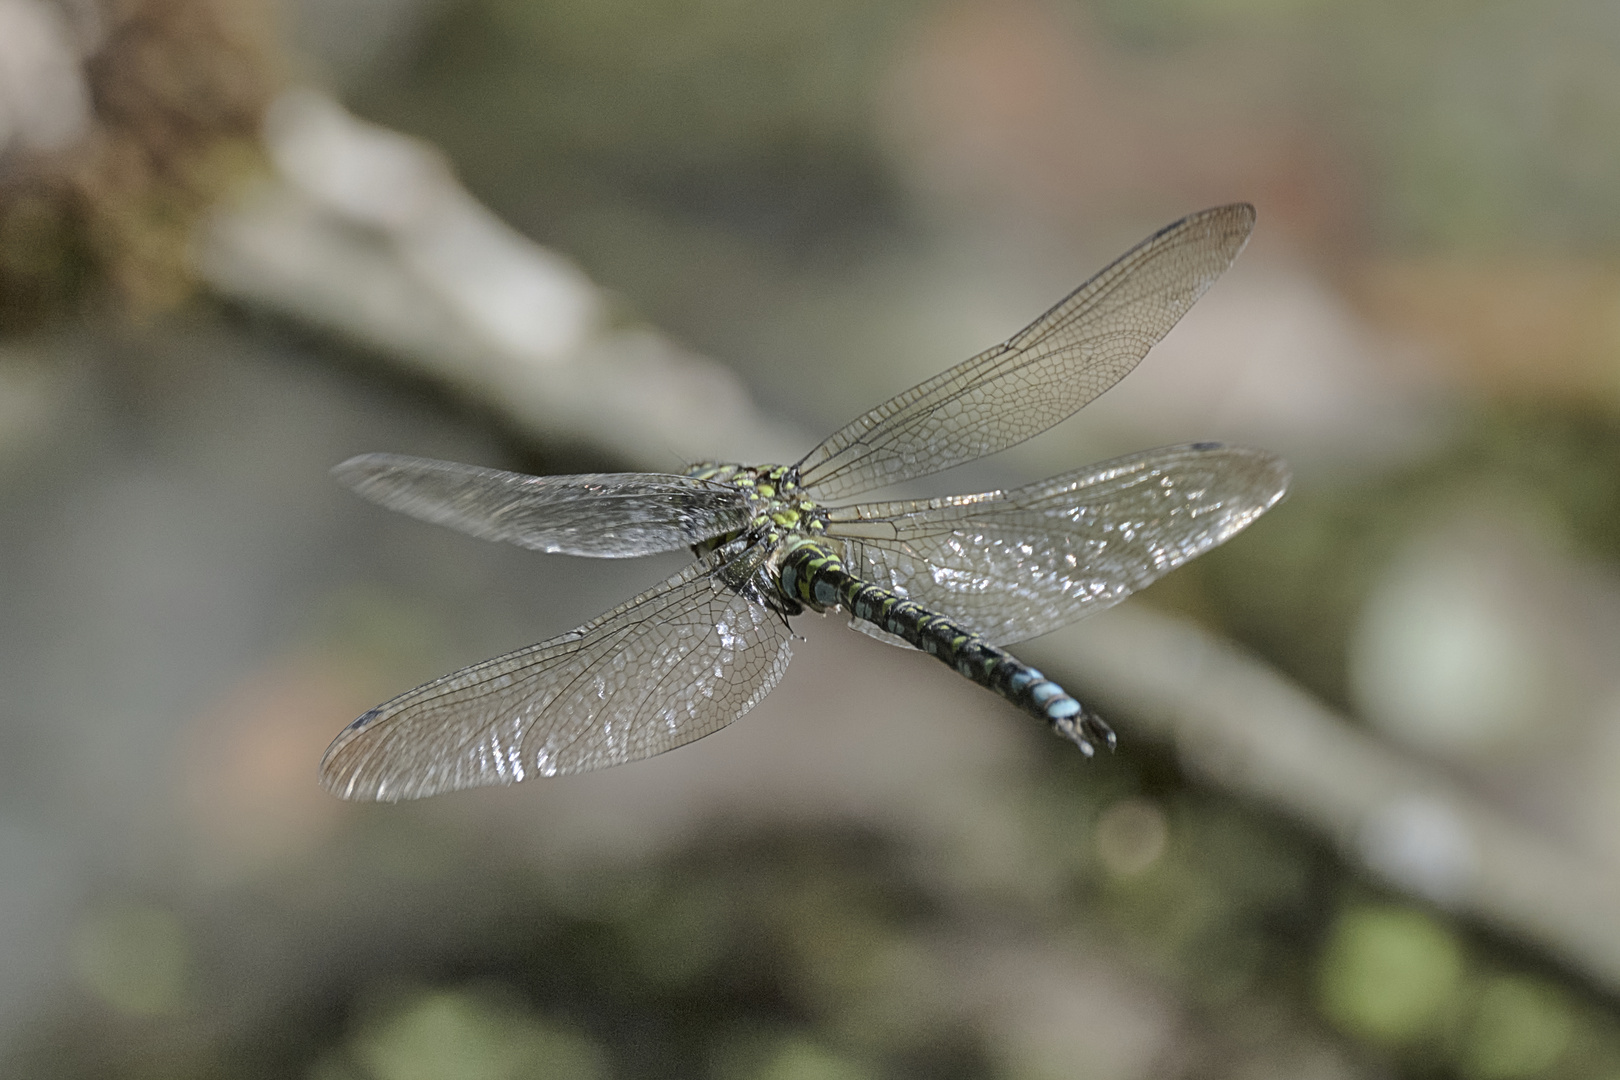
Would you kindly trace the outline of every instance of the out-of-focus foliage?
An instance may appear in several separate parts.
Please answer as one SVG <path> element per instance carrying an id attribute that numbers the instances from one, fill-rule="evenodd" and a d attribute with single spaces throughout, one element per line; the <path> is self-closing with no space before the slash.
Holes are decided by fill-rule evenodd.
<path id="1" fill-rule="evenodd" d="M 186 1007 L 192 977 L 190 951 L 183 927 L 173 912 L 153 905 L 127 904 L 93 914 L 80 925 L 74 951 L 78 976 L 96 995 L 122 1013 L 137 1016 L 170 1016 Z"/>
<path id="2" fill-rule="evenodd" d="M 0 332 L 23 329 L 101 303 L 142 317 L 172 307 L 190 294 L 194 280 L 188 262 L 191 233 L 200 215 L 258 165 L 256 139 L 260 118 L 274 88 L 273 66 L 257 10 L 234 0 L 109 0 L 81 5 L 75 43 L 89 50 L 82 62 L 90 110 L 89 129 L 71 145 L 49 151 L 11 148 L 0 183 Z"/>
<path id="3" fill-rule="evenodd" d="M 1282 1074 L 1316 1059 L 1337 1039 L 1355 1056 L 1412 1072 L 1496 1080 L 1607 1075 L 1620 1065 L 1620 1046 L 1607 1004 L 1430 912 L 1368 892 L 1305 836 L 1183 785 L 1171 761 L 1140 747 L 1073 784 L 1067 756 L 1053 752 L 1022 798 L 1028 829 L 1042 839 L 1046 878 L 986 887 L 868 830 L 830 823 L 816 828 L 750 830 L 712 821 L 701 840 L 654 864 L 581 875 L 509 860 L 505 838 L 425 832 L 382 819 L 291 880 L 217 895 L 207 912 L 130 902 L 90 915 L 80 933 L 81 968 L 94 1005 L 68 1027 L 40 1029 L 9 1066 L 30 1077 L 310 1077 L 314 1080 L 456 1078 L 711 1076 L 721 1080 L 1024 1077 L 1048 1072 L 974 1023 L 999 948 L 1026 938 L 1136 952 L 1188 1002 L 1177 1049 L 1208 1075 Z M 257 943 L 232 929 L 255 910 L 297 912 L 297 921 L 259 927 L 311 951 L 267 968 Z M 408 898 L 396 913 L 379 903 L 390 892 Z"/>
<path id="4" fill-rule="evenodd" d="M 1292 495 L 1286 520 L 1265 519 L 1247 534 L 1245 543 L 1220 549 L 1190 567 L 1166 598 L 1203 618 L 1212 619 L 1284 666 L 1290 673 L 1330 701 L 1350 707 L 1349 665 L 1357 617 L 1383 571 L 1418 527 L 1483 500 L 1486 512 L 1499 515 L 1493 526 L 1505 531 L 1528 519 L 1574 560 L 1620 563 L 1620 469 L 1620 418 L 1588 408 L 1555 410 L 1542 406 L 1522 405 L 1485 411 L 1439 453 L 1375 479 Z M 1531 614 L 1520 607 L 1510 616 L 1523 623 Z"/>
<path id="5" fill-rule="evenodd" d="M 896 197 L 866 113 L 912 4 L 867 5 L 847 2 L 788 6 L 685 0 L 664 4 L 617 0 L 575 5 L 506 0 L 451 5 L 421 36 L 422 47 L 363 97 L 378 119 L 430 134 L 463 166 L 476 191 L 535 235 L 627 272 L 666 243 L 659 234 L 726 236 L 773 259 L 836 236 L 880 226 L 896 212 Z"/>
<path id="6" fill-rule="evenodd" d="M 1110 32 L 1153 53 L 1208 50 L 1211 41 L 1258 40 L 1276 48 L 1281 65 L 1260 78 L 1298 79 L 1289 65 L 1309 58 L 1321 64 L 1335 100 L 1316 99 L 1344 129 L 1339 136 L 1359 152 L 1369 222 L 1384 241 L 1405 247 L 1479 252 L 1532 249 L 1608 253 L 1620 242 L 1620 208 L 1610 179 L 1620 171 L 1620 142 L 1600 134 L 1620 127 L 1620 72 L 1611 61 L 1620 44 L 1620 24 L 1601 0 L 1553 0 L 1547 3 L 1445 3 L 1421 5 L 1341 0 L 1104 0 L 1092 9 Z"/>
<path id="7" fill-rule="evenodd" d="M 408 996 L 351 1036 L 342 1048 L 318 1062 L 310 1074 L 318 1080 L 342 1080 L 347 1077 L 375 1077 L 381 1080 L 440 1080 L 449 1076 L 471 1080 L 519 1080 L 526 1077 L 577 1077 L 581 1080 L 597 1080 L 604 1075 L 600 1053 L 587 1038 L 561 1025 L 549 1024 L 528 1014 L 520 1003 L 467 990 L 426 992 Z"/>
<path id="8" fill-rule="evenodd" d="M 1378 1045 L 1408 1045 L 1443 1031 L 1462 988 L 1462 957 L 1456 937 L 1421 911 L 1386 908 L 1364 908 L 1346 912 L 1335 927 L 1322 960 L 1320 997 L 1327 1016 L 1347 1030 Z"/>

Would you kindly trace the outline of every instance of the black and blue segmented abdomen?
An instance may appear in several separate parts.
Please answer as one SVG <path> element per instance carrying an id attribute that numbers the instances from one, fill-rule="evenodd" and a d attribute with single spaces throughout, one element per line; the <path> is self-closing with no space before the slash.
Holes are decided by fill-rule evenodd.
<path id="1" fill-rule="evenodd" d="M 1115 737 L 1109 728 L 1058 685 L 1038 671 L 947 618 L 901 596 L 848 574 L 840 556 L 826 544 L 808 540 L 796 544 L 785 557 L 780 572 L 781 588 L 790 598 L 818 610 L 841 606 L 856 617 L 873 624 L 951 666 L 963 676 L 995 692 L 1036 717 L 1047 721 L 1058 733 L 1075 742 L 1089 756 L 1098 742 L 1112 749 Z"/>

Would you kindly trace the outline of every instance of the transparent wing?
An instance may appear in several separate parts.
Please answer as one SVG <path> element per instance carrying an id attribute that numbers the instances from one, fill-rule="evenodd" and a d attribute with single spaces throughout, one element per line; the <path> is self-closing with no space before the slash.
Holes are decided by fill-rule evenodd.
<path id="1" fill-rule="evenodd" d="M 1116 602 L 1241 531 L 1285 494 L 1290 477 L 1283 460 L 1264 451 L 1206 443 L 1154 450 L 1109 461 L 1018 489 L 916 502 L 875 503 L 830 511 L 826 533 L 841 540 L 851 572 L 948 616 L 999 645 L 1043 634 Z"/>
<path id="2" fill-rule="evenodd" d="M 1230 264 L 1243 247 L 1256 219 L 1251 205 L 1235 204 L 1187 216 L 1137 245 L 1011 339 L 895 397 L 835 433 L 798 463 L 800 483 L 822 501 L 832 501 L 949 468 L 1013 446 L 1064 420 L 1126 375 Z"/>
<path id="3" fill-rule="evenodd" d="M 585 626 L 553 639 L 452 673 L 400 696 L 360 717 L 336 738 L 321 763 L 321 783 L 342 798 L 394 801 L 476 786 L 513 783 L 531 776 L 583 772 L 655 755 L 715 732 L 750 710 L 778 682 L 790 659 L 789 633 L 781 617 L 720 583 L 703 563 L 697 564 Z"/>
<path id="4" fill-rule="evenodd" d="M 628 473 L 539 477 L 455 463 L 376 452 L 349 459 L 333 469 L 333 474 L 355 492 L 388 508 L 485 539 L 504 541 L 540 551 L 610 558 L 633 557 L 682 548 L 746 525 L 749 515 L 745 497 L 731 486 L 675 475 Z"/>

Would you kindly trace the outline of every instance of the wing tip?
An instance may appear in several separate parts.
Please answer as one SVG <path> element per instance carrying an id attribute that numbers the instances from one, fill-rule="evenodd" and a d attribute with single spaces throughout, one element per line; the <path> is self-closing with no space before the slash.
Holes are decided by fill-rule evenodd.
<path id="1" fill-rule="evenodd" d="M 1270 496 L 1260 505 L 1259 512 L 1268 510 L 1282 500 L 1288 492 L 1293 478 L 1292 470 L 1286 459 L 1279 454 L 1266 449 L 1237 446 L 1222 447 L 1226 452 L 1243 456 L 1251 461 L 1256 471 L 1269 477 L 1272 482 Z"/>
<path id="2" fill-rule="evenodd" d="M 318 782 L 323 789 L 344 801 L 393 803 L 425 797 L 449 789 L 437 787 L 394 785 L 386 778 L 365 778 L 362 762 L 338 766 L 330 765 L 330 754 L 323 760 L 318 771 Z"/>
<path id="3" fill-rule="evenodd" d="M 348 458 L 331 468 L 328 473 L 351 490 L 360 491 L 372 479 L 388 465 L 395 455 L 378 452 L 369 452 Z"/>
<path id="4" fill-rule="evenodd" d="M 384 709 L 381 705 L 368 711 L 349 723 L 344 729 L 345 733 L 358 730 L 366 726 L 379 717 Z M 334 742 L 334 749 L 337 742 Z"/>
<path id="5" fill-rule="evenodd" d="M 376 487 L 378 480 L 386 482 L 390 473 L 404 473 L 408 478 L 424 475 L 473 475 L 498 472 L 480 467 L 439 460 L 389 452 L 369 452 L 349 457 L 328 470 L 340 483 L 365 496 L 375 498 L 370 492 Z"/>
<path id="6" fill-rule="evenodd" d="M 1276 482 L 1275 493 L 1266 505 L 1266 509 L 1273 507 L 1283 500 L 1288 494 L 1292 484 L 1293 475 L 1292 470 L 1286 460 L 1279 455 L 1265 451 L 1269 458 L 1269 465 Z"/>
<path id="7" fill-rule="evenodd" d="M 1236 224 L 1241 224 L 1251 229 L 1257 221 L 1257 208 L 1246 200 L 1219 205 L 1195 212 L 1183 220 L 1188 221 L 1224 219 Z"/>
<path id="8" fill-rule="evenodd" d="M 1212 233 L 1225 237 L 1227 243 L 1220 246 L 1231 245 L 1228 266 L 1245 248 L 1257 221 L 1257 211 L 1254 205 L 1248 202 L 1235 202 L 1212 207 L 1190 214 L 1166 227 L 1159 235 L 1200 227 Z"/>
<path id="9" fill-rule="evenodd" d="M 1271 482 L 1269 488 L 1270 493 L 1258 506 L 1256 514 L 1263 513 L 1278 504 L 1288 494 L 1293 478 L 1292 470 L 1286 459 L 1275 452 L 1260 448 L 1225 444 L 1218 442 L 1200 442 L 1187 445 L 1188 449 L 1202 453 L 1215 453 L 1248 459 L 1256 474 L 1266 475 Z"/>
<path id="10" fill-rule="evenodd" d="M 383 715 L 386 706 L 379 706 L 366 712 L 347 725 L 336 737 L 323 755 L 318 768 L 318 781 L 325 790 L 346 801 L 396 802 L 414 796 L 404 791 L 390 791 L 387 778 L 365 778 L 366 766 L 374 755 L 355 747 L 356 740 L 363 739 L 370 724 Z"/>

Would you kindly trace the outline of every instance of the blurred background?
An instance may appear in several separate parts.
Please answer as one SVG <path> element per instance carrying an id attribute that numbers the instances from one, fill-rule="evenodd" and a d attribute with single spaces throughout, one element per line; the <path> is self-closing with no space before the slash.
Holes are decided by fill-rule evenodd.
<path id="1" fill-rule="evenodd" d="M 1462 1077 L 1620 1079 L 1620 8 L 1603 0 L 1407 4 L 1345 0 L 899 0 L 788 5 L 707 0 L 0 0 L 0 1073 L 21 1077 L 469 1080 L 674 1077 L 761 1080 Z M 424 679 L 569 629 L 669 574 L 680 559 L 598 563 L 489 545 L 363 504 L 326 475 L 347 455 L 379 449 L 537 472 L 679 468 L 692 459 L 792 461 L 846 419 L 1012 333 L 1133 242 L 1188 211 L 1244 199 L 1260 210 L 1249 250 L 1137 372 L 1074 422 L 926 489 L 980 491 L 1156 444 L 1218 438 L 1280 451 L 1296 468 L 1292 496 L 1246 533 L 1112 612 L 1018 649 L 1114 721 L 1121 749 L 1094 762 L 935 663 L 810 618 L 785 681 L 745 720 L 691 747 L 607 772 L 383 807 L 340 803 L 314 782 L 324 746 L 353 716 Z"/>

